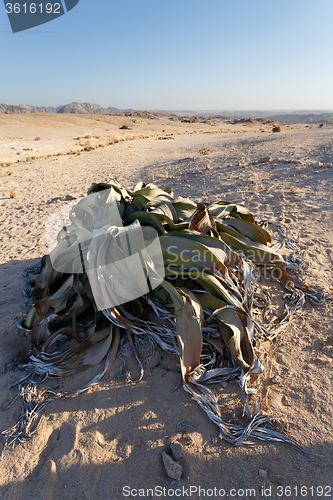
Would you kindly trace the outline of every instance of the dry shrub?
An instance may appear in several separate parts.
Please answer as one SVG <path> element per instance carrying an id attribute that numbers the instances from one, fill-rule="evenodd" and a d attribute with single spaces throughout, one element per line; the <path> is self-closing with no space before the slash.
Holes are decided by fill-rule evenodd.
<path id="1" fill-rule="evenodd" d="M 41 137 L 40 136 L 36 136 L 35 139 L 37 141 L 41 140 Z"/>
<path id="2" fill-rule="evenodd" d="M 199 149 L 198 153 L 202 155 L 207 155 L 213 152 L 213 151 L 208 148 L 203 148 Z"/>
<path id="3" fill-rule="evenodd" d="M 15 173 L 11 170 L 7 170 L 6 175 L 10 176 L 14 174 Z"/>
<path id="4" fill-rule="evenodd" d="M 17 194 L 17 189 L 19 188 L 15 185 L 9 190 L 9 194 L 10 198 L 16 198 Z"/>

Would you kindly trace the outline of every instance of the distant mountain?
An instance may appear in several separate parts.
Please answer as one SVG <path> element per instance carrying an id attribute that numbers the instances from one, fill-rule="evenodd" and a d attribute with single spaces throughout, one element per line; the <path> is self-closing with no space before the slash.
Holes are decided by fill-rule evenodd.
<path id="1" fill-rule="evenodd" d="M 46 107 L 40 106 L 42 107 L 24 104 L 21 104 L 20 107 L 26 110 L 26 112 L 32 113 L 43 112 L 56 113 L 59 108 L 60 107 L 49 106 L 51 107 Z"/>
<path id="2" fill-rule="evenodd" d="M 126 109 L 125 110 L 112 107 L 104 108 L 97 104 L 93 103 L 83 103 L 73 102 L 73 103 L 62 106 L 57 107 L 55 112 L 59 113 L 82 114 L 100 114 L 119 113 L 123 113 L 132 110 Z"/>
<path id="3" fill-rule="evenodd" d="M 178 115 L 197 116 L 203 118 L 227 121 L 233 123 L 237 123 L 237 119 L 254 119 L 256 120 L 265 119 L 276 122 L 278 121 L 285 124 L 304 123 L 311 123 L 315 124 L 326 123 L 331 123 L 333 120 L 333 112 L 329 111 L 313 111 L 309 110 L 295 111 L 257 111 L 241 110 L 239 111 L 223 111 L 219 112 L 215 111 L 174 111 L 174 113 Z M 235 120 L 232 122 L 231 119 Z"/>
<path id="4" fill-rule="evenodd" d="M 66 105 L 56 106 L 58 107 L 52 106 L 45 107 L 43 106 L 37 106 L 26 104 L 22 104 L 18 106 L 15 106 L 3 104 L 0 105 L 0 113 L 6 114 L 23 113 L 37 113 L 41 112 L 48 113 L 58 113 L 81 114 L 100 114 L 121 113 L 133 111 L 130 109 L 120 109 L 113 107 L 104 108 L 97 104 L 91 103 L 82 103 L 74 102 Z"/>
<path id="5" fill-rule="evenodd" d="M 280 121 L 286 124 L 305 123 L 309 124 L 311 123 L 316 124 L 332 122 L 333 118 L 333 113 L 310 113 L 298 114 L 281 114 L 271 115 L 270 118 L 271 120 Z"/>
<path id="6" fill-rule="evenodd" d="M 83 103 L 73 102 L 73 103 L 62 106 L 58 108 L 57 113 L 61 113 L 82 114 L 102 114 L 107 113 L 110 111 L 106 108 L 104 108 L 97 104 L 91 103 Z"/>
<path id="7" fill-rule="evenodd" d="M 15 106 L 3 104 L 0 104 L 0 114 L 22 114 L 30 112 L 26 110 L 20 106 Z"/>
<path id="8" fill-rule="evenodd" d="M 111 112 L 112 113 L 118 113 L 133 112 L 134 110 L 130 108 L 125 109 L 121 109 L 113 107 L 109 107 L 107 108 L 109 113 Z"/>
<path id="9" fill-rule="evenodd" d="M 313 111 L 309 110 L 299 111 L 250 111 L 246 110 L 230 111 L 169 111 L 165 110 L 151 111 L 135 111 L 131 109 L 121 109 L 113 107 L 106 108 L 94 103 L 84 103 L 72 102 L 74 103 L 58 106 L 49 106 L 47 107 L 24 104 L 17 106 L 4 104 L 0 104 L 0 114 L 12 114 L 37 113 L 41 112 L 48 113 L 89 114 L 115 114 L 117 113 L 144 119 L 152 119 L 160 117 L 162 113 L 171 120 L 176 121 L 180 120 L 187 123 L 191 123 L 208 120 L 217 120 L 229 123 L 241 123 L 243 119 L 249 121 L 254 120 L 258 122 L 281 122 L 285 124 L 302 123 L 311 123 L 315 124 L 326 123 L 333 123 L 333 112 L 327 111 Z"/>
<path id="10" fill-rule="evenodd" d="M 124 112 L 125 116 L 143 119 L 153 120 L 163 118 L 161 117 L 167 118 L 171 121 L 178 121 L 181 119 L 177 115 L 166 112 L 165 113 L 148 111 L 137 111 L 129 110 Z"/>

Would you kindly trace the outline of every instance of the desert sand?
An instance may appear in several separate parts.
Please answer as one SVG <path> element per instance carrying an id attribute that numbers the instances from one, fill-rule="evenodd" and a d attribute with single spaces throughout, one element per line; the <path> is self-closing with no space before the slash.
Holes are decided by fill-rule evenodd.
<path id="1" fill-rule="evenodd" d="M 0 458 L 1 500 L 25 500 L 29 498 L 45 500 L 107 498 L 111 500 L 130 498 L 169 498 L 177 488 L 177 498 L 187 498 L 191 487 L 192 499 L 207 498 L 193 488 L 216 489 L 232 498 L 250 497 L 245 489 L 253 489 L 251 497 L 264 498 L 263 487 L 269 499 L 333 497 L 333 448 L 332 425 L 333 418 L 332 363 L 333 349 L 332 276 L 333 210 L 333 126 L 283 126 L 281 133 L 272 133 L 269 126 L 228 126 L 224 124 L 178 123 L 161 119 L 155 121 L 116 116 L 36 115 L 0 116 L 0 220 L 1 230 L 0 269 L 2 286 L 0 290 L 0 366 L 28 350 L 27 340 L 17 336 L 16 322 L 27 310 L 27 300 L 22 294 L 24 269 L 36 263 L 47 251 L 44 223 L 50 213 L 66 202 L 66 195 L 84 197 L 91 182 L 105 182 L 115 177 L 126 187 L 133 187 L 138 180 L 174 187 L 175 195 L 189 196 L 196 201 L 226 199 L 244 204 L 258 219 L 281 225 L 310 264 L 305 283 L 323 287 L 329 297 L 324 305 L 307 304 L 275 341 L 263 343 L 264 372 L 262 379 L 263 410 L 285 419 L 290 436 L 314 456 L 313 461 L 295 450 L 282 445 L 256 442 L 253 446 L 233 447 L 219 438 L 217 429 L 197 404 L 181 387 L 172 393 L 179 379 L 178 373 L 159 369 L 147 372 L 140 383 L 131 382 L 130 377 L 118 378 L 121 361 L 117 360 L 108 378 L 98 386 L 73 399 L 52 402 L 46 408 L 39 428 L 31 442 L 5 451 Z M 168 450 L 170 441 L 177 438 L 184 444 L 183 477 L 176 484 L 167 476 L 162 463 L 162 452 Z M 238 412 L 240 392 L 237 384 L 230 384 L 221 391 L 222 414 Z M 79 387 L 95 373 L 97 369 L 65 379 L 48 382 L 65 390 Z M 0 407 L 6 406 L 15 393 L 6 388 L 15 372 L 0 376 Z M 12 427 L 20 410 L 15 402 L 10 409 L 0 413 L 0 431 Z M 126 360 L 126 368 L 135 379 L 139 369 L 130 355 Z M 157 486 L 166 489 L 164 494 L 147 491 Z M 174 369 L 174 362 L 167 356 L 163 365 Z M 124 486 L 132 487 L 132 494 L 124 497 Z M 185 420 L 195 428 L 176 425 Z M 118 130 L 124 124 L 133 130 Z M 271 382 L 277 374 L 279 383 Z M 11 189 L 17 196 L 10 198 Z"/>

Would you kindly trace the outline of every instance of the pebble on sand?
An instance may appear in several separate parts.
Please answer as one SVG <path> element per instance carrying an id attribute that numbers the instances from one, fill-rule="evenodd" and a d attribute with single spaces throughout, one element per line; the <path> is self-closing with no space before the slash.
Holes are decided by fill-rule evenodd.
<path id="1" fill-rule="evenodd" d="M 184 455 L 183 446 L 177 441 L 170 443 L 170 448 L 173 458 L 177 461 L 180 459 L 184 457 Z"/>
<path id="2" fill-rule="evenodd" d="M 182 473 L 182 466 L 175 462 L 171 457 L 171 456 L 164 452 L 162 454 L 162 458 L 164 466 L 168 476 L 173 479 L 178 480 L 176 481 L 180 480 Z"/>

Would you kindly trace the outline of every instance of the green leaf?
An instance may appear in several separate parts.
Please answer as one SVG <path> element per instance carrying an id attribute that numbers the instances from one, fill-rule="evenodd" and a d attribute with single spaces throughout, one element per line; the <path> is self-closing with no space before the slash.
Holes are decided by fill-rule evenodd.
<path id="1" fill-rule="evenodd" d="M 133 223 L 137 220 L 139 221 L 140 225 L 145 226 L 149 226 L 153 227 L 157 231 L 160 236 L 164 234 L 165 234 L 165 230 L 163 226 L 155 215 L 151 212 L 146 212 L 138 211 L 129 215 L 124 222 L 124 225 L 127 226 Z"/>
<path id="2" fill-rule="evenodd" d="M 195 291 L 195 290 L 192 292 L 199 301 L 203 309 L 214 311 L 217 309 L 220 309 L 226 305 L 227 305 L 227 302 L 214 296 L 214 295 L 206 291 Z"/>
<path id="3" fill-rule="evenodd" d="M 177 218 L 184 221 L 190 218 L 196 210 L 197 208 L 197 204 L 189 199 L 187 198 L 183 198 L 179 197 L 177 200 L 172 203 L 177 215 Z"/>
<path id="4" fill-rule="evenodd" d="M 212 216 L 219 218 L 223 218 L 229 215 L 238 218 L 251 222 L 255 222 L 253 216 L 245 207 L 226 201 L 220 201 L 216 202 L 209 206 L 207 208 Z"/>
<path id="5" fill-rule="evenodd" d="M 242 370 L 246 373 L 254 366 L 254 354 L 249 334 L 247 329 L 246 314 L 245 312 L 227 305 L 225 308 L 214 313 L 218 321 L 218 325 L 222 335 L 222 337 L 232 355 Z"/>
<path id="6" fill-rule="evenodd" d="M 89 349 L 83 360 L 84 365 L 90 364 L 91 365 L 96 365 L 100 363 L 104 359 L 110 348 L 112 341 L 112 335 L 113 323 L 110 326 L 97 333 L 105 335 L 106 337 L 96 344 L 89 348 Z"/>
<path id="7" fill-rule="evenodd" d="M 271 248 L 260 243 L 248 240 L 247 241 L 241 240 L 229 234 L 223 232 L 219 232 L 221 239 L 235 251 L 244 253 L 246 257 L 254 263 L 258 265 L 267 265 L 279 263 L 284 263 L 283 257 L 277 252 Z"/>
<path id="8" fill-rule="evenodd" d="M 167 290 L 170 295 L 174 305 L 176 318 L 177 337 L 179 346 L 182 377 L 184 382 L 187 378 L 190 372 L 200 364 L 200 358 L 202 347 L 201 321 L 199 309 L 201 307 L 198 301 L 193 298 L 190 294 L 174 287 L 166 281 L 162 281 L 162 286 Z"/>
<path id="9" fill-rule="evenodd" d="M 149 188 L 148 187 L 134 191 L 133 196 L 134 201 L 134 205 L 139 209 L 137 210 L 142 210 L 146 208 L 154 206 L 158 206 L 164 202 L 173 201 L 173 197 L 169 195 L 161 189 L 154 187 Z"/>
<path id="10" fill-rule="evenodd" d="M 230 226 L 236 229 L 239 233 L 245 237 L 250 239 L 256 242 L 261 243 L 265 245 L 272 240 L 271 239 L 268 233 L 260 228 L 259 226 L 253 223 L 247 221 L 232 219 L 224 220 L 222 226 L 225 225 Z"/>

